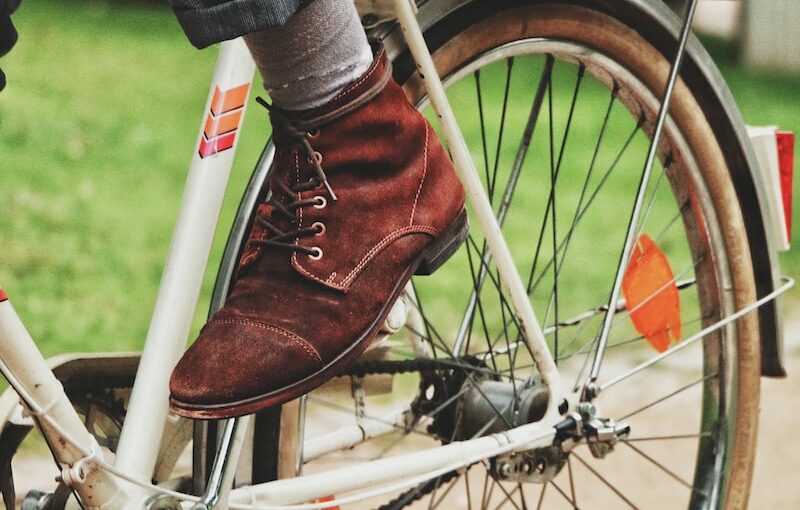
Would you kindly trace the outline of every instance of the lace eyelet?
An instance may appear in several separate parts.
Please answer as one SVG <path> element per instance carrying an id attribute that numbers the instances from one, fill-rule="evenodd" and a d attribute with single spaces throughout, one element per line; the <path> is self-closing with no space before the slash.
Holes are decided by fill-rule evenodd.
<path id="1" fill-rule="evenodd" d="M 318 247 L 315 246 L 310 248 L 313 250 L 313 253 L 308 253 L 308 257 L 313 260 L 320 260 L 323 256 L 323 250 Z"/>
<path id="2" fill-rule="evenodd" d="M 309 139 L 313 139 L 318 137 L 320 133 L 320 132 L 319 128 L 315 128 L 311 130 L 309 130 L 306 134 L 306 135 Z"/>
<path id="3" fill-rule="evenodd" d="M 312 205 L 314 208 L 321 209 L 325 208 L 327 206 L 327 202 L 326 198 L 321 196 L 314 197 L 316 198 L 314 199 L 318 202 Z"/>
<path id="4" fill-rule="evenodd" d="M 316 235 L 314 236 L 320 236 L 326 233 L 326 227 L 324 223 L 320 222 L 315 222 L 311 225 L 312 229 L 313 227 L 317 228 L 318 232 L 314 234 Z"/>
<path id="5" fill-rule="evenodd" d="M 321 153 L 317 151 L 314 151 L 313 154 L 314 159 L 316 159 L 317 163 L 321 165 L 323 160 L 323 157 Z"/>
<path id="6" fill-rule="evenodd" d="M 322 182 L 319 178 L 315 177 L 313 177 L 308 180 L 308 184 L 314 186 L 313 190 L 314 189 L 319 189 L 323 188 L 323 186 Z"/>

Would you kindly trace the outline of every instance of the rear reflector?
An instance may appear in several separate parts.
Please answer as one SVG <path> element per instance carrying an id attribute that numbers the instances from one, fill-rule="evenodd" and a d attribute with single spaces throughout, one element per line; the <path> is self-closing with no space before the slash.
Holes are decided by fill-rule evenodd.
<path id="1" fill-rule="evenodd" d="M 748 132 L 765 186 L 765 197 L 768 203 L 762 205 L 769 210 L 771 221 L 767 222 L 772 229 L 771 236 L 774 240 L 776 248 L 780 251 L 787 251 L 790 247 L 790 238 L 789 234 L 790 214 L 787 204 L 791 205 L 791 183 L 787 186 L 783 184 L 787 178 L 791 181 L 791 165 L 793 141 L 793 135 L 789 133 L 779 133 L 776 127 L 748 127 Z M 788 147 L 788 151 L 784 149 L 786 163 L 781 158 L 780 149 L 782 145 Z"/>
<path id="2" fill-rule="evenodd" d="M 794 157 L 794 152 L 795 136 L 793 132 L 783 131 L 777 131 L 776 136 L 778 151 L 780 182 L 783 203 L 784 217 L 788 240 L 791 243 L 792 211 L 793 185 Z"/>
<path id="3" fill-rule="evenodd" d="M 5 301 L 9 298 L 7 296 L 6 294 L 2 288 L 0 288 L 0 302 Z"/>

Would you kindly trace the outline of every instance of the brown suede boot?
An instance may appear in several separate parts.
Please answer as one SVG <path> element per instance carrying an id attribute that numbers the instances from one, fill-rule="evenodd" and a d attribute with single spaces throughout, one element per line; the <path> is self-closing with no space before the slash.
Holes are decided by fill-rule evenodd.
<path id="1" fill-rule="evenodd" d="M 468 233 L 463 189 L 445 152 L 427 121 L 409 104 L 401 88 L 391 79 L 389 62 L 381 48 L 369 70 L 324 107 L 301 113 L 281 112 L 270 106 L 277 151 L 270 183 L 271 199 L 260 207 L 240 264 L 237 280 L 226 304 L 209 322 L 175 368 L 170 383 L 172 409 L 176 414 L 196 418 L 217 419 L 252 413 L 295 398 L 326 382 L 345 364 L 359 356 L 372 341 L 393 304 L 413 273 L 430 274 L 456 250 Z"/>

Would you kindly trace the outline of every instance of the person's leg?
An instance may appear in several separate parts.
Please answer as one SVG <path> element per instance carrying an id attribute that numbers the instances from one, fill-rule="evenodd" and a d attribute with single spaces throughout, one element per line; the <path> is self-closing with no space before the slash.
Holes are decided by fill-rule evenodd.
<path id="1" fill-rule="evenodd" d="M 219 42 L 232 39 L 270 27 L 284 25 L 299 10 L 307 0 L 169 0 L 177 19 L 190 42 L 196 47 L 201 49 Z"/>
<path id="2" fill-rule="evenodd" d="M 285 25 L 273 27 L 249 34 L 244 37 L 263 79 L 265 88 L 276 105 L 285 110 L 304 110 L 319 106 L 327 102 L 347 85 L 361 76 L 369 67 L 373 60 L 373 55 L 353 2 L 340 0 L 315 0 L 294 15 Z"/>
<path id="3" fill-rule="evenodd" d="M 351 0 L 315 0 L 279 28 L 270 28 L 245 37 L 275 103 L 269 107 L 276 150 L 269 184 L 270 198 L 259 206 L 231 294 L 175 368 L 170 383 L 172 408 L 175 413 L 196 418 L 220 418 L 251 413 L 292 399 L 326 382 L 345 364 L 360 355 L 373 339 L 412 274 L 432 272 L 451 254 L 467 234 L 464 193 L 446 153 L 428 122 L 408 101 L 401 87 L 391 79 L 391 66 L 381 46 L 376 43 L 363 70 L 365 39 Z"/>
<path id="4" fill-rule="evenodd" d="M 302 0 L 229 0 L 212 3 L 196 0 L 171 0 L 176 15 L 189 39 L 198 47 L 243 35 L 260 72 L 265 87 L 275 104 L 286 110 L 302 110 L 322 105 L 347 85 L 363 74 L 372 62 L 373 56 L 353 1 L 343 0 L 315 0 L 301 4 Z"/>

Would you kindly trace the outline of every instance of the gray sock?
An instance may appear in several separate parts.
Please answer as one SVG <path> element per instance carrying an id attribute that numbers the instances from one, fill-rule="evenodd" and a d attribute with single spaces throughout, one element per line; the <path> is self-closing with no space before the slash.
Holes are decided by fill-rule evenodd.
<path id="1" fill-rule="evenodd" d="M 266 89 L 276 105 L 285 110 L 305 110 L 325 104 L 347 85 L 363 75 L 372 63 L 373 55 L 352 0 L 314 0 L 294 15 L 286 25 L 273 27 L 247 35 L 244 38 L 260 72 Z"/>

